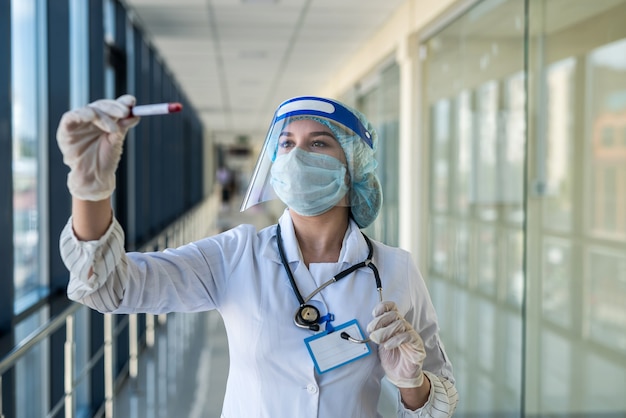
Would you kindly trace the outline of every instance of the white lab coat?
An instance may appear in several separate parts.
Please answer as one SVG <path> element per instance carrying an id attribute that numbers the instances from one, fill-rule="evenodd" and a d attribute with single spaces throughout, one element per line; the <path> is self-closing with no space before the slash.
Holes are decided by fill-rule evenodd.
<path id="1" fill-rule="evenodd" d="M 61 236 L 61 254 L 71 273 L 67 296 L 102 312 L 135 313 L 193 312 L 217 309 L 223 318 L 228 337 L 230 367 L 222 417 L 300 417 L 378 417 L 377 408 L 383 372 L 374 343 L 369 343 L 373 354 L 319 375 L 303 341 L 314 332 L 296 327 L 293 318 L 299 304 L 279 258 L 275 225 L 257 232 L 252 225 L 242 225 L 220 234 L 177 248 L 158 253 L 125 253 L 123 249 L 123 233 L 116 220 L 99 241 L 79 242 L 73 234 L 70 219 Z M 433 386 L 430 403 L 440 401 L 432 398 L 436 386 L 451 396 L 450 403 L 456 405 L 456 392 L 450 364 L 438 335 L 437 318 L 424 282 L 408 252 L 373 241 L 374 249 L 373 261 L 379 270 L 383 289 L 383 299 L 394 301 L 400 311 L 422 336 L 427 352 L 424 368 Z M 344 239 L 338 263 L 313 263 L 307 268 L 302 261 L 288 209 L 280 219 L 286 257 L 303 298 L 340 271 L 366 259 L 368 247 L 356 224 L 352 221 Z M 371 268 L 362 268 L 327 287 L 312 299 L 323 315 L 331 311 L 335 316 L 334 326 L 356 319 L 365 335 L 379 296 Z M 429 416 L 421 409 L 414 413 L 399 405 L 398 416 Z M 91 266 L 95 275 L 87 278 Z"/>

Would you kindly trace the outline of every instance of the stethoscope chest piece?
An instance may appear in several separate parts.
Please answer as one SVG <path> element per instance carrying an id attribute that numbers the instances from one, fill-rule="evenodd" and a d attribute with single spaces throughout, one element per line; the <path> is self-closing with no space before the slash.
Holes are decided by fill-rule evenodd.
<path id="1" fill-rule="evenodd" d="M 311 305 L 303 304 L 297 311 L 294 320 L 295 324 L 299 327 L 303 328 L 307 328 L 316 331 L 320 329 L 318 323 L 320 318 L 320 314 L 319 310 L 315 307 Z"/>

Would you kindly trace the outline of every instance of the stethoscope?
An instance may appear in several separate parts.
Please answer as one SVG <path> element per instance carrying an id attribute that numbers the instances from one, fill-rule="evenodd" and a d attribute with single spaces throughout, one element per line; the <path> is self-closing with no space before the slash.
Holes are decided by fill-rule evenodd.
<path id="1" fill-rule="evenodd" d="M 372 261 L 373 253 L 373 247 L 371 242 L 365 234 L 362 234 L 366 241 L 369 251 L 367 259 L 348 268 L 342 271 L 321 285 L 304 299 L 299 291 L 292 272 L 286 260 L 283 244 L 280 225 L 277 225 L 277 243 L 281 262 L 288 276 L 292 288 L 300 304 L 294 318 L 295 325 L 301 328 L 307 328 L 313 331 L 319 331 L 320 327 L 319 323 L 325 320 L 330 321 L 334 319 L 331 314 L 321 318 L 319 310 L 314 306 L 308 303 L 314 296 L 331 284 L 345 277 L 361 267 L 369 267 L 374 273 L 379 299 L 382 303 L 382 285 L 378 270 Z M 354 343 L 365 343 L 371 340 L 368 338 L 362 340 L 354 338 L 345 332 L 341 332 L 340 337 Z"/>

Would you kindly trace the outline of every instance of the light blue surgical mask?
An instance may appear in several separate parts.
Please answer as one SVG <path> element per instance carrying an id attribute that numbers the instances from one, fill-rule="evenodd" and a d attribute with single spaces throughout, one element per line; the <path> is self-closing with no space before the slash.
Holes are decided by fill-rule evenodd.
<path id="1" fill-rule="evenodd" d="M 290 152 L 277 156 L 271 168 L 271 183 L 277 196 L 291 209 L 303 216 L 314 216 L 322 214 L 338 204 L 349 190 L 346 180 L 347 169 L 344 163 L 334 157 L 324 154 L 308 152 L 298 148 L 294 148 Z"/>

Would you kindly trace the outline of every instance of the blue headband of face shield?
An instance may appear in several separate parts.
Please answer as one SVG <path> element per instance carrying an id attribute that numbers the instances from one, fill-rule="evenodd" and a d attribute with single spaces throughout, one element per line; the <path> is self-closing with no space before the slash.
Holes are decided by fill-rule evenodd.
<path id="1" fill-rule="evenodd" d="M 329 99 L 317 97 L 305 96 L 291 99 L 286 101 L 281 104 L 276 112 L 274 119 L 276 122 L 286 118 L 303 115 L 310 116 L 318 116 L 332 120 L 354 131 L 370 148 L 374 148 L 371 134 L 353 112 L 340 103 Z"/>

